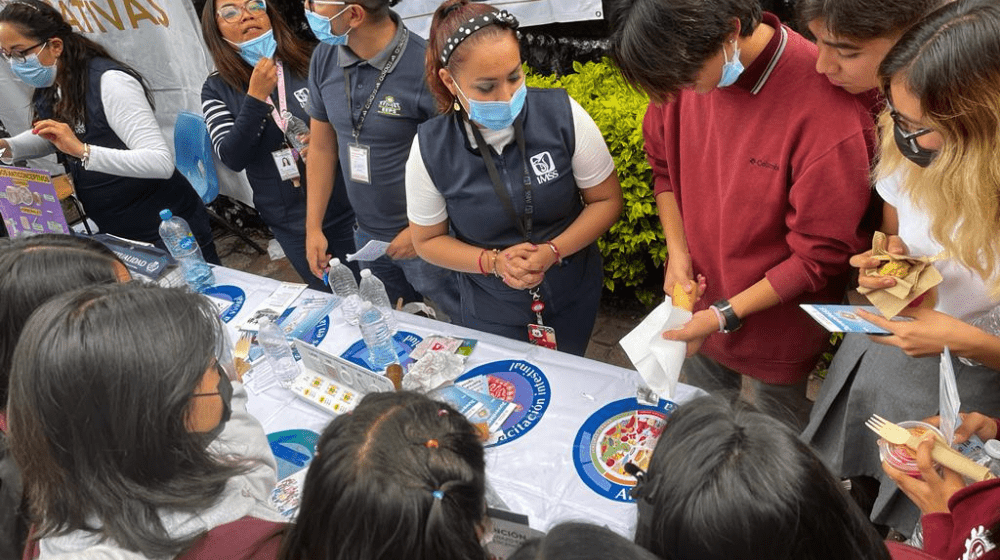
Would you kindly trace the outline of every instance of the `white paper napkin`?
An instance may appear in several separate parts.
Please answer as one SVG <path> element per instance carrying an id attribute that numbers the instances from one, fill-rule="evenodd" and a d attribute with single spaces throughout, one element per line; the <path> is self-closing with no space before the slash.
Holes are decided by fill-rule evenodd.
<path id="1" fill-rule="evenodd" d="M 691 319 L 692 312 L 673 306 L 668 299 L 650 313 L 638 326 L 620 340 L 620 344 L 639 373 L 652 390 L 659 394 L 662 398 L 673 399 L 687 348 L 686 342 L 666 340 L 661 336 L 663 331 L 680 327 Z"/>

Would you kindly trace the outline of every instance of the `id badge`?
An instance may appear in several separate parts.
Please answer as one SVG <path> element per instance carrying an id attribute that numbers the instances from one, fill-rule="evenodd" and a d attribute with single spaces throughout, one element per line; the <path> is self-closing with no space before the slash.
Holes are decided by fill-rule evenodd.
<path id="1" fill-rule="evenodd" d="M 349 145 L 350 173 L 351 181 L 367 184 L 371 184 L 370 175 L 370 148 L 365 145 L 353 143 Z"/>
<path id="2" fill-rule="evenodd" d="M 297 183 L 300 178 L 300 174 L 297 166 L 293 152 L 290 148 L 282 148 L 271 153 L 277 169 L 282 180 L 289 180 Z"/>
<path id="3" fill-rule="evenodd" d="M 549 326 L 534 324 L 528 324 L 528 338 L 530 343 L 555 350 L 557 349 L 555 330 Z"/>

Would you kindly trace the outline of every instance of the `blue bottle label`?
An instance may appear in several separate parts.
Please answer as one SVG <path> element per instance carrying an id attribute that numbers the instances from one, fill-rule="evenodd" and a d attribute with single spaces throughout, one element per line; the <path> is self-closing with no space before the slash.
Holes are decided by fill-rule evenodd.
<path id="1" fill-rule="evenodd" d="M 186 250 L 191 250 L 196 246 L 196 242 L 193 236 L 189 234 L 179 240 L 179 245 L 181 249 Z"/>

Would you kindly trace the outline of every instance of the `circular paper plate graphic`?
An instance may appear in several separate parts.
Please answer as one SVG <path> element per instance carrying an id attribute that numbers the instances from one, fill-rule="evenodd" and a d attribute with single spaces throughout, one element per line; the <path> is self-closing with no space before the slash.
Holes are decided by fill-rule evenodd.
<path id="1" fill-rule="evenodd" d="M 574 464 L 581 479 L 593 490 L 603 497 L 620 502 L 634 502 L 629 493 L 635 483 L 635 478 L 625 472 L 624 466 L 631 461 L 645 471 L 667 419 L 676 407 L 673 402 L 661 400 L 658 407 L 639 404 L 634 397 L 609 403 L 590 416 L 580 429 L 574 442 L 573 453 Z"/>
<path id="2" fill-rule="evenodd" d="M 276 460 L 278 468 L 277 479 L 280 480 L 305 468 L 312 459 L 315 453 L 315 447 L 320 436 L 316 433 L 308 430 L 295 429 L 272 433 L 267 436 L 271 450 Z"/>
<path id="3" fill-rule="evenodd" d="M 227 300 L 233 303 L 225 310 L 219 316 L 224 322 L 229 323 L 240 312 L 246 300 L 246 294 L 241 288 L 231 285 L 217 285 L 205 289 L 203 293 L 222 300 Z"/>
<path id="4" fill-rule="evenodd" d="M 541 419 L 550 401 L 550 384 L 542 371 L 531 363 L 519 360 L 504 360 L 481 365 L 458 378 L 456 383 L 467 389 L 487 393 L 506 402 L 512 402 L 518 405 L 516 409 L 501 427 L 502 434 L 497 442 L 487 446 L 500 445 L 517 439 L 532 429 Z"/>
<path id="5" fill-rule="evenodd" d="M 400 364 L 404 364 L 409 355 L 418 344 L 423 340 L 420 336 L 410 332 L 402 331 L 398 331 L 394 336 L 394 348 Z M 377 371 L 369 364 L 369 351 L 363 339 L 357 341 L 341 354 L 342 358 L 373 371 Z"/>

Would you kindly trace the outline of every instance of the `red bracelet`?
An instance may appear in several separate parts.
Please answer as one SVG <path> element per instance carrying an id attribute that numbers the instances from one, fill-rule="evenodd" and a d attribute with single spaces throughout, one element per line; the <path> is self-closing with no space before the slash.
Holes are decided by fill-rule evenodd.
<path id="1" fill-rule="evenodd" d="M 477 261 L 479 268 L 480 272 L 485 276 L 488 275 L 488 271 L 483 267 L 482 260 L 482 256 L 488 251 L 484 248 L 481 252 L 479 256 Z"/>
<path id="2" fill-rule="evenodd" d="M 560 252 L 555 244 L 551 241 L 547 241 L 546 243 L 549 247 L 554 253 L 557 259 L 557 264 L 562 265 L 562 260 Z"/>

